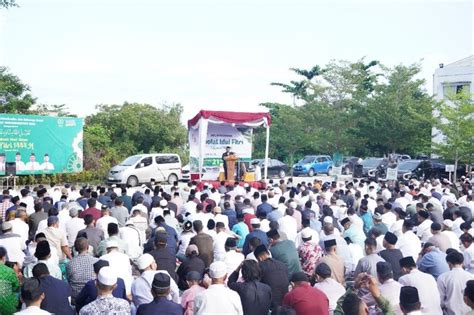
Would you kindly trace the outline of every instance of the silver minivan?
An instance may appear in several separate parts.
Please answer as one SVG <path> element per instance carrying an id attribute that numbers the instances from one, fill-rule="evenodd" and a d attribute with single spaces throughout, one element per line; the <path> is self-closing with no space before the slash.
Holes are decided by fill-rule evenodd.
<path id="1" fill-rule="evenodd" d="M 175 154 L 141 154 L 137 155 L 134 155 L 127 158 L 119 164 L 111 168 L 108 173 L 107 179 L 107 183 L 112 184 L 126 184 L 132 186 L 136 186 L 142 183 L 149 183 L 152 179 L 158 182 L 167 182 L 171 184 L 176 181 L 180 180 L 182 176 L 181 163 L 179 155 Z"/>

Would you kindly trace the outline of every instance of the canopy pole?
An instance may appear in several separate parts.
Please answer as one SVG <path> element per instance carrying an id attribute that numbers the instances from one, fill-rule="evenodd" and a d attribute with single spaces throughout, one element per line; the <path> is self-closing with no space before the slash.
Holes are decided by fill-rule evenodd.
<path id="1" fill-rule="evenodd" d="M 264 180 L 268 179 L 267 178 L 268 172 L 268 162 L 269 144 L 269 138 L 270 128 L 268 122 L 266 124 L 266 137 L 265 150 L 265 154 L 264 173 Z"/>
<path id="2" fill-rule="evenodd" d="M 199 122 L 199 158 L 198 167 L 199 179 L 201 182 L 202 178 L 204 163 L 204 150 L 206 142 L 207 137 L 208 123 L 207 119 L 206 119 L 202 117 Z"/>

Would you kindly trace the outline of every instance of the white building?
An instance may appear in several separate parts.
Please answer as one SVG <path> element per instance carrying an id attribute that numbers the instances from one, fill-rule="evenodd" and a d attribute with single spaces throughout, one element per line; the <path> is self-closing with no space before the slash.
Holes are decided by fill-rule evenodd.
<path id="1" fill-rule="evenodd" d="M 433 96 L 437 101 L 445 100 L 450 93 L 460 93 L 462 90 L 469 91 L 474 94 L 474 55 L 470 56 L 455 62 L 446 65 L 440 64 L 438 69 L 436 69 L 433 75 Z M 439 143 L 443 141 L 443 136 L 438 129 L 434 128 L 432 130 L 432 142 Z M 432 114 L 436 115 L 436 112 Z"/>

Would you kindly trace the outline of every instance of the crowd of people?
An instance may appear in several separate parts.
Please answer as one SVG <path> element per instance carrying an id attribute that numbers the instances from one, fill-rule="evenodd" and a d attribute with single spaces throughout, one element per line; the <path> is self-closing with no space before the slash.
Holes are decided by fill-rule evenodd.
<path id="1" fill-rule="evenodd" d="M 186 184 L 161 185 L 154 182 L 138 187 L 51 185 L 26 186 L 19 189 L 5 189 L 0 197 L 0 314 L 256 314 L 346 314 L 474 314 L 474 230 L 471 224 L 474 211 L 472 184 L 466 177 L 454 184 L 446 180 L 395 182 L 357 180 L 324 182 L 320 180 L 297 183 L 291 179 L 270 181 L 260 190 L 247 183 L 221 183 L 217 186 L 193 181 Z"/>

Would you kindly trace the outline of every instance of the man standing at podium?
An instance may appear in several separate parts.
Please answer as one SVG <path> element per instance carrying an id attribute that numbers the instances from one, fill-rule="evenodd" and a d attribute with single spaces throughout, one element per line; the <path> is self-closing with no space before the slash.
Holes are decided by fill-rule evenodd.
<path id="1" fill-rule="evenodd" d="M 224 168 L 224 171 L 225 179 L 228 180 L 226 157 L 230 156 L 231 154 L 230 149 L 231 151 L 231 147 L 227 145 L 226 150 L 222 155 L 222 159 Z"/>

